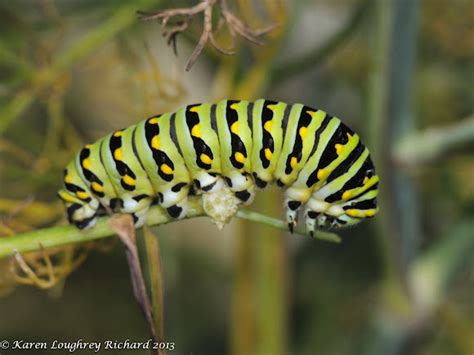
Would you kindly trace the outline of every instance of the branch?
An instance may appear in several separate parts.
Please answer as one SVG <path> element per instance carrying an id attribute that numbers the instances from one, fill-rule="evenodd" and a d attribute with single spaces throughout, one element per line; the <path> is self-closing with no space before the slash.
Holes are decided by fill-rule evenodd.
<path id="1" fill-rule="evenodd" d="M 446 127 L 432 128 L 426 129 L 425 131 L 412 134 L 402 139 L 400 143 L 395 147 L 394 157 L 397 163 L 408 166 L 413 166 L 417 164 L 432 161 L 438 157 L 451 150 L 464 144 L 468 144 L 474 142 L 474 116 L 471 116 L 461 121 Z"/>
<path id="2" fill-rule="evenodd" d="M 80 230 L 71 225 L 54 227 L 23 233 L 8 237 L 0 237 L 0 258 L 13 255 L 16 251 L 21 253 L 40 250 L 40 245 L 46 249 L 74 243 L 80 243 L 108 237 L 115 234 L 113 230 L 108 226 L 109 217 L 103 217 L 98 219 L 96 226 L 87 230 Z M 287 231 L 287 226 L 286 222 L 253 212 L 240 210 L 237 214 L 238 218 L 244 219 L 268 225 L 282 230 Z M 151 208 L 147 218 L 146 224 L 149 226 L 159 225 L 177 221 L 177 220 L 170 218 L 165 210 L 157 206 Z M 203 211 L 201 206 L 200 197 L 189 198 L 189 207 L 187 218 L 201 217 L 206 216 Z M 340 242 L 340 237 L 332 233 L 320 231 L 316 231 L 314 237 L 323 240 L 338 243 Z M 293 233 L 307 237 L 307 233 L 300 229 L 298 229 Z"/>
<path id="3" fill-rule="evenodd" d="M 176 54 L 176 40 L 178 35 L 188 29 L 189 24 L 193 17 L 200 13 L 203 13 L 203 29 L 200 38 L 191 55 L 186 65 L 186 71 L 190 70 L 208 42 L 209 44 L 223 54 L 230 55 L 235 54 L 234 45 L 230 48 L 224 48 L 217 43 L 213 27 L 212 14 L 214 6 L 220 7 L 220 16 L 217 28 L 218 32 L 224 23 L 226 25 L 232 37 L 233 43 L 237 34 L 251 42 L 260 45 L 264 44 L 259 38 L 274 29 L 277 25 L 273 25 L 260 29 L 252 29 L 229 10 L 226 0 L 204 0 L 193 7 L 171 9 L 149 13 L 139 11 L 138 14 L 142 20 L 160 20 L 164 30 L 163 35 L 166 39 L 168 45 L 172 45 Z M 170 20 L 177 17 L 183 18 L 170 25 Z"/>
<path id="4" fill-rule="evenodd" d="M 329 39 L 322 45 L 299 57 L 277 66 L 275 68 L 271 78 L 271 84 L 276 85 L 286 80 L 290 77 L 301 73 L 317 66 L 330 55 L 330 54 L 355 33 L 355 29 L 361 25 L 366 15 L 369 11 L 372 0 L 363 0 L 354 12 L 342 29 Z"/>
<path id="5" fill-rule="evenodd" d="M 144 277 L 141 266 L 139 253 L 138 251 L 136 239 L 136 232 L 131 215 L 114 215 L 109 220 L 109 225 L 117 234 L 125 246 L 126 256 L 128 261 L 134 296 L 146 319 L 150 328 L 151 335 L 153 342 L 157 343 L 157 333 L 151 307 L 151 302 L 147 290 Z M 150 350 L 152 355 L 158 355 L 158 349 L 154 348 Z"/>
<path id="6" fill-rule="evenodd" d="M 152 312 L 154 323 L 154 327 L 156 331 L 157 342 L 164 342 L 164 298 L 163 273 L 161 259 L 161 253 L 158 238 L 149 227 L 143 227 L 144 247 L 146 253 L 145 266 L 148 271 Z M 164 351 L 160 351 L 160 355 L 164 354 Z"/>

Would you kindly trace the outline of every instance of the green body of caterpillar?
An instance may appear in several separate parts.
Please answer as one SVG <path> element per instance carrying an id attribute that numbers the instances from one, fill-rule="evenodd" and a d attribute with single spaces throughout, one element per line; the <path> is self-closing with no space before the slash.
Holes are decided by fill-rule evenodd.
<path id="1" fill-rule="evenodd" d="M 303 205 L 306 226 L 310 234 L 317 228 L 325 229 L 353 224 L 378 213 L 376 200 L 378 180 L 367 149 L 360 141 L 359 137 L 338 119 L 322 111 L 299 104 L 289 104 L 260 99 L 254 102 L 231 100 L 223 100 L 216 104 L 192 104 L 173 113 L 168 113 L 147 119 L 123 130 L 119 130 L 83 148 L 65 170 L 64 187 L 58 194 L 66 204 L 69 221 L 82 229 L 93 225 L 97 215 L 105 210 L 132 214 L 137 227 L 143 225 L 149 207 L 156 202 L 167 210 L 172 218 L 183 218 L 186 214 L 188 196 L 192 194 L 219 194 L 221 190 L 231 191 L 237 203 L 249 204 L 253 199 L 256 187 L 262 188 L 272 181 L 285 188 L 286 213 L 290 231 L 295 225 L 298 212 Z"/>

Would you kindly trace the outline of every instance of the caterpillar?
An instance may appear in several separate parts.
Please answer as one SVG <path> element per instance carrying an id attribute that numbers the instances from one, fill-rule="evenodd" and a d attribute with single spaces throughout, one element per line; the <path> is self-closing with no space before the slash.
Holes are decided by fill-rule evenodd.
<path id="1" fill-rule="evenodd" d="M 290 231 L 296 226 L 298 213 L 302 208 L 307 231 L 312 236 L 316 228 L 325 230 L 354 224 L 377 213 L 378 178 L 368 150 L 362 143 L 359 136 L 337 118 L 321 110 L 298 104 L 294 104 L 260 99 L 254 102 L 239 100 L 223 100 L 214 104 L 207 103 L 188 105 L 175 112 L 153 116 L 127 128 L 118 130 L 82 148 L 64 170 L 64 187 L 57 193 L 65 203 L 68 220 L 82 230 L 93 226 L 98 215 L 106 213 L 131 213 L 136 227 L 143 226 L 150 205 L 159 204 L 172 218 L 179 219 L 186 216 L 188 196 L 202 195 L 204 209 L 219 226 L 228 221 L 241 204 L 251 204 L 257 188 L 263 188 L 274 182 L 284 189 L 286 217 Z"/>

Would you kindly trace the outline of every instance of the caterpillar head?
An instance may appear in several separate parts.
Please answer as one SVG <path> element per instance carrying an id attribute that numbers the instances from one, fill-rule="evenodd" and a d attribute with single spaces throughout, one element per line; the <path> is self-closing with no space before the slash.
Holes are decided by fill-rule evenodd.
<path id="1" fill-rule="evenodd" d="M 65 203 L 67 215 L 69 222 L 75 224 L 80 229 L 84 229 L 92 227 L 96 221 L 97 212 L 100 206 L 99 201 L 89 193 L 87 188 L 80 177 L 74 162 L 71 162 L 64 171 L 64 188 L 58 192 L 58 196 Z"/>

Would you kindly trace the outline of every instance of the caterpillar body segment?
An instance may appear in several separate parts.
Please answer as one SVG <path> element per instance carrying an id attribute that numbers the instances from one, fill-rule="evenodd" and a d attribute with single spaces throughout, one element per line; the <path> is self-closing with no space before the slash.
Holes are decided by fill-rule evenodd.
<path id="1" fill-rule="evenodd" d="M 95 218 L 100 205 L 98 199 L 93 196 L 81 177 L 77 169 L 75 159 L 68 164 L 68 165 L 64 171 L 64 189 L 58 192 L 59 197 L 65 202 L 68 219 L 71 223 L 75 223 L 78 228 L 82 229 L 91 226 L 95 225 Z"/>
<path id="2" fill-rule="evenodd" d="M 214 104 L 195 104 L 184 107 L 173 113 L 168 113 L 149 118 L 125 129 L 116 131 L 92 144 L 86 145 L 65 169 L 63 189 L 57 194 L 65 203 L 69 221 L 82 229 L 93 225 L 98 214 L 119 212 L 132 214 L 137 227 L 143 225 L 150 205 L 157 204 L 165 208 L 171 217 L 179 219 L 186 216 L 188 195 L 202 195 L 203 209 L 221 226 L 236 212 L 239 205 L 252 203 L 257 188 L 263 188 L 272 182 L 285 189 L 286 218 L 291 231 L 297 223 L 297 217 L 301 209 L 309 233 L 313 234 L 315 228 L 326 229 L 354 224 L 377 213 L 378 178 L 366 147 L 361 142 L 359 136 L 338 119 L 322 111 L 299 104 L 291 104 L 261 99 L 254 102 L 239 100 L 224 100 Z"/>
<path id="3" fill-rule="evenodd" d="M 167 209 L 169 213 L 177 217 L 184 217 L 186 210 L 186 202 L 191 182 L 190 174 L 186 166 L 185 161 L 179 150 L 174 137 L 174 129 L 170 124 L 175 124 L 174 119 L 171 114 L 166 114 L 161 116 L 158 123 L 158 118 L 154 117 L 138 123 L 135 131 L 136 153 L 143 168 L 150 181 L 155 194 L 154 197 L 161 206 Z"/>

